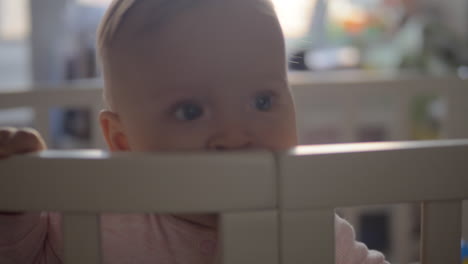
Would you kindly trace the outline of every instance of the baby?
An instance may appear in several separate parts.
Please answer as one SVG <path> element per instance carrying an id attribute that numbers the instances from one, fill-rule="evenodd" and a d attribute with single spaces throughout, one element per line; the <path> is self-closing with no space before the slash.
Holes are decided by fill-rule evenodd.
<path id="1" fill-rule="evenodd" d="M 297 144 L 294 106 L 287 79 L 283 36 L 272 5 L 266 0 L 115 0 L 109 9 L 100 27 L 98 46 L 103 68 L 107 109 L 101 112 L 100 119 L 102 130 L 111 151 L 226 151 L 264 149 L 280 151 L 293 147 Z M 104 214 L 101 216 L 103 257 L 105 263 L 165 263 L 204 264 L 219 263 L 217 241 L 217 219 L 214 215 Z M 61 215 L 53 213 L 2 213 L 0 217 L 0 263 L 62 263 Z M 369 250 L 361 243 L 355 242 L 354 231 L 348 223 L 336 217 L 336 262 L 342 264 L 386 263 L 382 254 Z M 43 150 L 45 145 L 36 131 L 5 128 L 0 133 L 0 155 L 4 158 L 15 154 Z"/>

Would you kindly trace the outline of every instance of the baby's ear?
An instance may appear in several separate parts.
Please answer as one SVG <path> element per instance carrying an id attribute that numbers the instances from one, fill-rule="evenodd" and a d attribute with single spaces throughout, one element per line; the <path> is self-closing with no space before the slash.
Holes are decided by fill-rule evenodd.
<path id="1" fill-rule="evenodd" d="M 129 151 L 130 147 L 128 141 L 123 125 L 120 120 L 119 116 L 115 113 L 108 110 L 104 110 L 100 112 L 99 118 L 102 131 L 108 145 L 110 151 Z"/>

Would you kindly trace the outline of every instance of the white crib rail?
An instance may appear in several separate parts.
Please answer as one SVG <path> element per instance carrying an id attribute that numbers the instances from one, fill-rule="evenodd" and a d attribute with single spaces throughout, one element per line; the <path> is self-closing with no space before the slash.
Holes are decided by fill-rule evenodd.
<path id="1" fill-rule="evenodd" d="M 372 77 L 372 75 L 361 78 L 349 77 L 339 75 L 335 78 L 326 80 L 315 80 L 316 75 L 298 74 L 290 74 L 290 80 L 297 107 L 298 127 L 307 127 L 306 123 L 312 113 L 318 109 L 314 106 L 325 106 L 331 103 L 336 107 L 340 107 L 343 113 L 340 118 L 341 130 L 343 134 L 339 142 L 356 142 L 356 133 L 358 126 L 363 104 L 370 98 L 380 98 L 385 97 L 396 103 L 395 111 L 397 112 L 390 128 L 390 140 L 411 140 L 410 133 L 410 104 L 412 99 L 418 96 L 430 95 L 441 96 L 447 107 L 442 126 L 441 136 L 445 139 L 468 138 L 468 122 L 466 122 L 466 115 L 468 108 L 466 101 L 468 97 L 468 81 L 453 77 L 400 77 L 387 78 L 380 76 Z"/>
<path id="2" fill-rule="evenodd" d="M 58 152 L 47 152 L 38 157 L 16 157 L 0 163 L 0 210 L 56 210 L 65 212 L 65 251 L 67 263 L 99 263 L 99 229 L 96 213 L 102 211 L 121 212 L 221 212 L 221 230 L 223 249 L 223 263 L 282 263 L 287 264 L 334 263 L 334 208 L 354 205 L 408 202 L 424 202 L 422 238 L 422 257 L 425 264 L 460 263 L 461 201 L 468 198 L 468 140 L 447 140 L 449 141 L 352 144 L 299 147 L 288 153 L 278 154 L 276 160 L 271 153 L 197 154 L 131 155 L 123 154 L 108 156 L 99 151 L 93 154 Z"/>
<path id="3" fill-rule="evenodd" d="M 356 131 L 359 125 L 360 107 L 365 100 L 374 96 L 386 96 L 397 103 L 395 118 L 390 125 L 390 140 L 410 140 L 410 99 L 420 95 L 435 95 L 442 96 L 445 100 L 447 107 L 446 117 L 442 125 L 442 138 L 446 139 L 461 138 L 468 138 L 468 123 L 465 118 L 468 111 L 468 105 L 465 100 L 468 96 L 468 81 L 464 81 L 454 77 L 433 78 L 425 77 L 398 78 L 366 77 L 362 79 L 339 77 L 329 80 L 315 79 L 318 75 L 298 74 L 290 73 L 290 82 L 296 103 L 299 128 L 300 132 L 309 126 L 308 124 L 317 108 L 331 103 L 340 109 L 341 115 L 340 120 L 342 135 L 337 142 L 356 142 Z M 49 143 L 51 139 L 48 110 L 53 107 L 85 107 L 91 110 L 91 115 L 93 119 L 91 135 L 93 148 L 106 149 L 97 121 L 98 112 L 103 108 L 102 97 L 102 84 L 83 83 L 71 85 L 61 85 L 60 88 L 54 87 L 36 87 L 31 90 L 12 92 L 0 92 L 0 110 L 21 107 L 30 107 L 34 110 L 36 127 Z"/>
<path id="4" fill-rule="evenodd" d="M 273 154 L 267 152 L 261 153 L 210 155 L 206 154 L 168 155 L 158 155 L 146 156 L 142 154 L 108 156 L 101 152 L 47 152 L 38 157 L 16 157 L 0 163 L 0 211 L 36 211 L 45 210 L 65 212 L 64 223 L 65 255 L 66 263 L 99 263 L 100 259 L 97 212 L 157 212 L 161 213 L 220 212 L 222 216 L 222 232 L 225 236 L 224 245 L 227 253 L 225 263 L 252 263 L 252 249 L 256 260 L 265 263 L 277 263 L 278 257 L 277 224 L 276 174 Z"/>
<path id="5" fill-rule="evenodd" d="M 315 237 L 332 237 L 334 231 L 330 223 L 334 208 L 349 206 L 410 202 L 424 202 L 422 249 L 424 264 L 449 263 L 460 263 L 461 212 L 461 201 L 468 198 L 468 164 L 467 160 L 468 140 L 451 140 L 444 141 L 401 143 L 363 143 L 359 144 L 299 147 L 294 150 L 293 155 L 282 155 L 280 163 L 281 169 L 280 188 L 283 223 L 283 263 L 329 263 L 334 251 L 324 249 L 316 252 L 307 249 L 307 244 L 312 242 Z M 300 230 L 299 223 L 311 222 L 318 223 L 309 227 L 306 232 Z M 332 248 L 333 240 L 328 240 L 328 248 Z"/>
<path id="6" fill-rule="evenodd" d="M 171 154 L 146 156 L 142 154 L 115 154 L 111 157 L 104 153 L 96 151 L 71 152 L 47 151 L 39 157 L 22 157 L 0 162 L 3 182 L 0 195 L 7 197 L 17 197 L 13 203 L 2 201 L 2 209 L 30 211 L 53 210 L 80 212 L 156 212 L 224 211 L 259 209 L 276 209 L 274 157 L 271 153 L 265 152 L 246 154 L 237 154 L 233 153 L 213 156 L 209 154 Z M 174 190 L 179 194 L 175 195 Z"/>
<path id="7" fill-rule="evenodd" d="M 102 86 L 85 84 L 81 85 L 72 85 L 62 85 L 58 87 L 35 87 L 31 90 L 11 91 L 10 92 L 4 91 L 0 92 L 0 110 L 3 110 L 22 107 L 31 107 L 34 113 L 34 123 L 35 127 L 41 134 L 48 144 L 52 141 L 52 137 L 50 127 L 50 119 L 49 110 L 55 107 L 78 107 L 90 110 L 90 116 L 92 117 L 91 130 L 91 134 L 92 146 L 96 148 L 105 148 L 105 143 L 98 125 L 98 114 L 104 107 L 102 96 Z"/>

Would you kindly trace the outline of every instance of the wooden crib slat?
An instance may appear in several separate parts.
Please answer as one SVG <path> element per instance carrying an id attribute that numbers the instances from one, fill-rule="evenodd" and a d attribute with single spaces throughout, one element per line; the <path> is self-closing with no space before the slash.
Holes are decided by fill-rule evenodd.
<path id="1" fill-rule="evenodd" d="M 410 124 L 411 124 L 410 117 L 411 119 L 410 108 L 411 104 L 410 103 L 411 97 L 408 91 L 400 91 L 395 97 L 395 110 L 396 112 L 395 117 L 395 121 L 390 128 L 391 136 L 389 140 L 411 140 L 410 131 L 411 133 Z"/>
<path id="2" fill-rule="evenodd" d="M 221 235 L 222 256 L 223 264 L 257 264 L 262 263 L 275 264 L 279 264 L 279 250 L 278 246 L 279 238 L 278 212 L 274 211 L 264 211 L 262 212 L 224 213 L 221 217 L 221 228 L 220 237 Z"/>
<path id="3" fill-rule="evenodd" d="M 413 263 L 413 249 L 414 237 L 413 239 L 414 218 L 415 216 L 413 212 L 414 208 L 414 204 L 397 204 L 399 205 L 394 205 L 391 211 L 390 226 L 391 233 L 390 248 L 392 248 L 393 253 L 393 257 L 392 262 L 397 263 Z M 354 226 L 357 235 L 359 232 L 354 225 Z M 385 256 L 388 258 L 391 256 Z"/>
<path id="4" fill-rule="evenodd" d="M 447 83 L 442 86 L 451 88 L 443 90 L 446 95 L 446 99 L 447 113 L 444 117 L 444 122 L 442 128 L 444 138 L 466 138 L 468 135 L 468 122 L 466 122 L 466 114 L 468 111 L 468 104 L 466 103 L 467 93 L 467 81 L 459 81 L 451 79 L 453 80 L 447 80 Z"/>
<path id="5" fill-rule="evenodd" d="M 47 145 L 50 146 L 52 143 L 52 136 L 50 126 L 50 110 L 52 110 L 48 107 L 42 106 L 36 106 L 38 107 L 34 107 L 34 125 L 44 139 Z"/>
<path id="6" fill-rule="evenodd" d="M 422 243 L 421 250 L 421 258 L 423 264 L 438 264 L 442 263 L 447 264 L 455 264 L 460 263 L 460 250 L 461 228 L 461 201 L 434 201 L 432 202 L 425 202 L 422 206 L 422 226 L 421 239 Z"/>
<path id="7" fill-rule="evenodd" d="M 462 210 L 462 236 L 466 242 L 467 240 L 468 242 L 468 200 L 464 200 L 466 201 L 463 201 Z"/>
<path id="8" fill-rule="evenodd" d="M 100 242 L 100 235 L 99 216 L 95 214 L 76 214 L 66 213 L 63 217 L 64 243 L 65 264 L 101 264 L 101 256 L 100 251 L 101 247 Z"/>
<path id="9" fill-rule="evenodd" d="M 342 120 L 340 120 L 342 135 L 342 137 L 339 142 L 354 142 L 358 141 L 357 138 L 358 119 L 359 113 L 360 99 L 363 98 L 349 97 L 342 97 L 340 105 L 343 106 L 342 110 L 343 114 L 342 116 Z"/>
<path id="10" fill-rule="evenodd" d="M 56 107 L 88 106 L 90 102 L 93 102 L 102 97 L 102 88 L 98 87 L 88 86 L 79 87 L 75 85 L 60 85 L 61 88 L 44 86 L 42 87 L 34 87 L 30 90 L 4 92 L 0 92 L 0 109 L 4 109 L 20 107 L 31 107 L 35 108 L 40 106 L 45 108 Z"/>
<path id="11" fill-rule="evenodd" d="M 334 225 L 335 213 L 333 209 L 323 209 L 325 210 L 303 211 L 282 211 L 281 218 L 281 264 L 288 264 L 335 263 L 335 236 Z"/>
<path id="12" fill-rule="evenodd" d="M 309 209 L 316 208 L 357 206 L 377 204 L 418 202 L 422 200 L 435 200 L 462 199 L 468 196 L 468 178 L 465 174 L 468 170 L 468 163 L 466 159 L 468 152 L 468 140 L 449 140 L 445 141 L 420 142 L 414 143 L 403 142 L 385 143 L 351 144 L 324 146 L 309 146 L 296 148 L 295 155 L 280 155 L 280 162 L 281 173 L 288 176 L 279 178 L 283 196 L 282 207 L 289 209 Z"/>
<path id="13" fill-rule="evenodd" d="M 48 158 L 26 157 L 16 157 L 0 162 L 0 210 L 23 211 L 39 211 L 112 212 L 160 212 L 220 212 L 234 210 L 273 209 L 277 206 L 275 165 L 273 155 L 267 152 L 218 154 L 199 153 L 185 154 L 146 155 L 137 153 L 116 155 L 111 158 L 105 156 L 89 159 L 86 155 L 66 158 L 66 153 L 60 152 Z M 176 195 L 173 190 L 178 190 Z M 61 154 L 64 158 L 58 158 Z"/>

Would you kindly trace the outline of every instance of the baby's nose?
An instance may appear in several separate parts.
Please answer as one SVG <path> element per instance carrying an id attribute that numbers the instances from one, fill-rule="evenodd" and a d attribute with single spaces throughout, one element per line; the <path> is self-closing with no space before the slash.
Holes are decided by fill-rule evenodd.
<path id="1" fill-rule="evenodd" d="M 251 137 L 245 133 L 239 132 L 232 132 L 226 133 L 216 135 L 208 141 L 208 146 L 207 146 L 209 150 L 223 151 L 236 150 L 240 150 L 249 149 L 253 147 L 253 142 Z"/>

